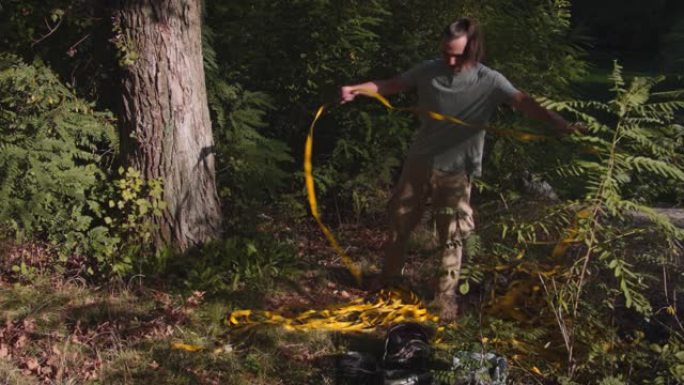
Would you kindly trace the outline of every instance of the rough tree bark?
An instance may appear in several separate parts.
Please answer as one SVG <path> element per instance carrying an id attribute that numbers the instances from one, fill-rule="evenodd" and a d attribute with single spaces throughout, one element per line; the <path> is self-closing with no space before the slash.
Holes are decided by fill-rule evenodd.
<path id="1" fill-rule="evenodd" d="M 119 0 L 114 19 L 119 28 L 118 44 L 121 51 L 130 53 L 132 60 L 123 69 L 122 80 L 121 149 L 126 163 L 141 171 L 145 179 L 162 178 L 164 185 L 164 200 L 167 206 L 159 221 L 156 246 L 170 246 L 183 250 L 216 238 L 220 230 L 220 209 L 215 180 L 213 140 L 206 93 L 201 44 L 201 0 Z"/>

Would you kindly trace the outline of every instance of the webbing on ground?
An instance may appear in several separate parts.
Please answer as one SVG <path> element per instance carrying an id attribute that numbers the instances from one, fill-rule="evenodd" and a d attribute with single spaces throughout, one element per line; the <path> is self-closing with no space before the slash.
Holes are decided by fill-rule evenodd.
<path id="1" fill-rule="evenodd" d="M 415 294 L 384 290 L 377 294 L 377 299 L 373 302 L 358 298 L 347 304 L 329 307 L 321 310 L 306 310 L 292 316 L 285 316 L 278 312 L 266 311 L 240 310 L 233 311 L 227 318 L 229 326 L 243 330 L 253 327 L 263 325 L 281 326 L 287 330 L 324 330 L 342 332 L 366 332 L 373 331 L 377 326 L 394 324 L 407 321 L 420 322 L 438 322 L 439 318 L 428 311 L 422 304 Z"/>

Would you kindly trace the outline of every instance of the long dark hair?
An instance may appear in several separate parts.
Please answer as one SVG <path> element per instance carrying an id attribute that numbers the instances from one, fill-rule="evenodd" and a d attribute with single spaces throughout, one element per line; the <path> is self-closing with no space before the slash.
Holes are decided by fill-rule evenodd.
<path id="1" fill-rule="evenodd" d="M 480 62 L 484 57 L 484 43 L 479 24 L 476 20 L 468 18 L 462 18 L 446 26 L 443 32 L 443 38 L 445 42 L 466 35 L 467 37 L 467 44 L 463 53 L 466 61 L 471 62 Z"/>

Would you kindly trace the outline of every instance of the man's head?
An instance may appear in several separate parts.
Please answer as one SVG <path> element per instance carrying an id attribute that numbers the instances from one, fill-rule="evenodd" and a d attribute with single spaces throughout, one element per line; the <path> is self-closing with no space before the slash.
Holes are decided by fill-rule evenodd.
<path id="1" fill-rule="evenodd" d="M 443 34 L 441 46 L 443 58 L 448 65 L 455 70 L 459 70 L 464 66 L 468 66 L 481 61 L 484 55 L 484 48 L 478 23 L 474 19 L 462 18 L 445 27 Z"/>

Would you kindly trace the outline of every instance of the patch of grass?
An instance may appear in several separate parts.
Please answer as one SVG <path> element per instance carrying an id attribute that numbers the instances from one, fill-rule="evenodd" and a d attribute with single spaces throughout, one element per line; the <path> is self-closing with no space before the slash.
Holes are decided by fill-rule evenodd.
<path id="1" fill-rule="evenodd" d="M 39 276 L 32 284 L 19 283 L 0 288 L 0 334 L 3 338 L 0 344 L 0 358 L 4 359 L 1 372 L 4 379 L 16 372 L 30 380 L 61 383 L 117 383 L 137 383 L 133 379 L 141 373 L 155 373 L 151 346 L 168 351 L 175 334 L 184 337 L 190 333 L 180 333 L 191 318 L 198 304 L 182 298 L 147 290 L 135 294 L 126 288 L 112 287 L 106 289 L 82 286 L 74 282 L 66 282 Z M 184 370 L 170 377 L 181 377 L 180 383 L 187 383 Z M 157 383 L 172 383 L 166 380 Z"/>
<path id="2" fill-rule="evenodd" d="M 10 288 L 0 288 L 0 318 L 11 320 L 23 319 L 29 317 L 45 319 L 44 315 L 49 315 L 57 312 L 73 298 L 79 298 L 82 293 L 79 289 L 73 286 L 64 287 L 64 290 L 54 291 L 47 279 L 38 280 L 29 285 L 16 284 Z"/>
<path id="3" fill-rule="evenodd" d="M 211 384 L 215 383 L 230 384 L 231 378 L 240 368 L 234 356 L 230 354 L 215 354 L 211 351 L 189 352 L 170 349 L 171 339 L 159 339 L 151 341 L 145 341 L 135 345 L 129 346 L 106 357 L 110 364 L 102 372 L 103 383 L 112 384 Z"/>
<path id="4" fill-rule="evenodd" d="M 5 358 L 0 358 L 0 378 L 3 384 L 22 385 L 31 385 L 38 384 L 38 381 L 32 378 L 23 375 L 21 369 L 17 368 L 13 363 Z"/>
<path id="5" fill-rule="evenodd" d="M 84 286 L 77 282 L 65 282 L 39 276 L 32 284 L 17 283 L 0 288 L 0 320 L 5 327 L 1 332 L 3 337 L 1 350 L 7 349 L 7 357 L 0 357 L 0 377 L 20 385 L 37 383 L 140 384 L 314 384 L 333 383 L 330 370 L 322 370 L 314 364 L 321 358 L 332 355 L 339 349 L 334 335 L 325 332 L 295 333 L 275 328 L 266 328 L 242 335 L 229 334 L 225 321 L 227 311 L 237 306 L 227 298 L 212 298 L 205 301 L 198 292 L 187 298 L 147 289 L 130 290 L 124 287 L 99 288 Z M 172 349 L 175 342 L 199 346 L 202 350 L 195 352 Z"/>

